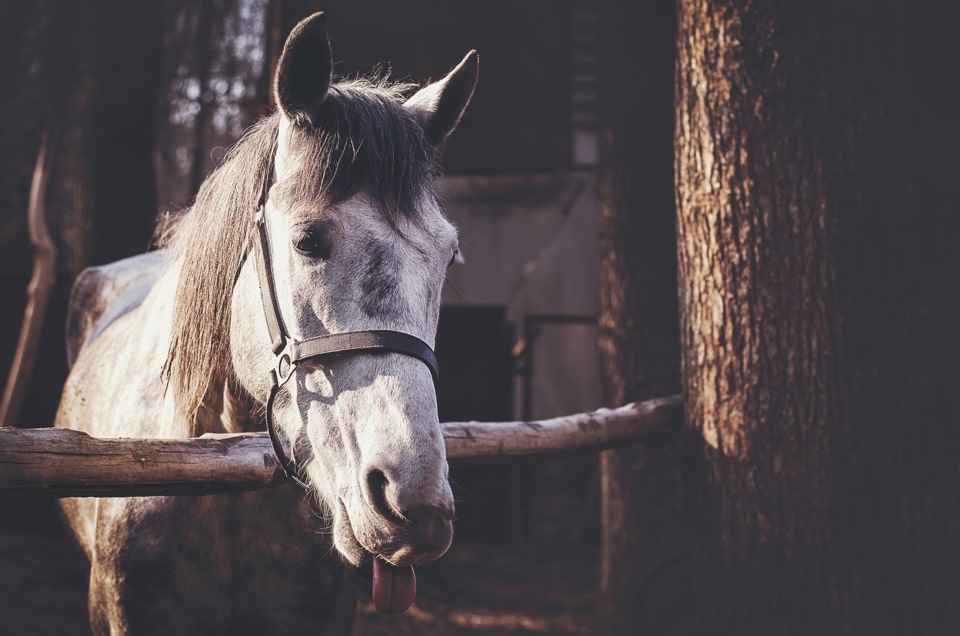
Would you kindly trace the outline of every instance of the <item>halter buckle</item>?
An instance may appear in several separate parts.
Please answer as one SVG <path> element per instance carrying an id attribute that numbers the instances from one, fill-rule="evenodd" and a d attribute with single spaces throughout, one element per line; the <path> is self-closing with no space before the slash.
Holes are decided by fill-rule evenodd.
<path id="1" fill-rule="evenodd" d="M 289 351 L 285 350 L 276 357 L 276 364 L 272 372 L 274 379 L 275 386 L 282 386 L 292 376 L 298 365 L 293 359 Z"/>

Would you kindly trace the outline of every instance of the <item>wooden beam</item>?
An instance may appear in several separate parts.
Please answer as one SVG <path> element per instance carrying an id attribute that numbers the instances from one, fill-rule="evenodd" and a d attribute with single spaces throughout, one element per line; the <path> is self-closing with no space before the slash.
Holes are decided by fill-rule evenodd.
<path id="1" fill-rule="evenodd" d="M 285 482 L 286 478 L 276 461 L 266 433 L 243 434 L 179 440 L 169 439 L 99 439 L 78 431 L 57 428 L 23 429 L 1 428 L 0 433 L 0 494 L 41 494 L 59 497 L 78 496 L 138 496 L 184 494 L 204 494 L 253 490 Z"/>
<path id="2" fill-rule="evenodd" d="M 448 458 L 451 463 L 503 461 L 503 459 L 553 455 L 616 447 L 644 442 L 667 433 L 679 432 L 682 422 L 682 397 L 670 396 L 627 405 L 616 409 L 604 409 L 539 421 L 490 423 L 486 422 L 446 423 L 442 424 Z"/>
<path id="3" fill-rule="evenodd" d="M 101 439 L 73 430 L 51 428 L 35 429 L 0 428 L 0 495 L 38 494 L 56 497 L 115 496 L 196 495 L 253 490 L 288 482 L 275 459 L 267 433 L 208 435 L 193 439 Z M 551 455 L 640 443 L 664 434 L 678 431 L 682 420 L 682 403 L 679 395 L 620 407 L 538 421 L 491 423 L 471 422 L 442 424 L 450 463 L 503 461 L 507 459 Z"/>

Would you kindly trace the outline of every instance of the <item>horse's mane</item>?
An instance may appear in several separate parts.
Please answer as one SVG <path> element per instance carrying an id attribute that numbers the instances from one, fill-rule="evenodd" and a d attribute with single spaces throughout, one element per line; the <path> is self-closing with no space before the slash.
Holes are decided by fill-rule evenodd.
<path id="1" fill-rule="evenodd" d="M 216 406 L 226 383 L 231 381 L 230 334 L 232 291 L 247 239 L 253 224 L 262 185 L 271 175 L 281 114 L 276 113 L 252 127 L 226 155 L 224 163 L 203 182 L 192 207 L 171 222 L 162 221 L 157 242 L 171 251 L 172 261 L 181 265 L 169 348 L 163 372 L 180 414 L 188 418 L 195 433 L 199 432 L 198 416 L 205 405 Z M 420 124 L 400 103 L 412 86 L 359 78 L 332 86 L 323 104 L 316 127 L 295 127 L 290 164 L 298 167 L 293 184 L 284 186 L 286 197 L 304 198 L 325 205 L 336 204 L 363 190 L 393 225 L 403 217 L 416 221 L 423 196 L 433 196 L 433 184 L 437 169 L 437 152 L 425 138 Z"/>

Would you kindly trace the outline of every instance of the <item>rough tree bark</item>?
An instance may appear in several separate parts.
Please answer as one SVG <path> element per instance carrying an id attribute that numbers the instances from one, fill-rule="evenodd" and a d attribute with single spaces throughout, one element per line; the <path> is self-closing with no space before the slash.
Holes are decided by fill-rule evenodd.
<path id="1" fill-rule="evenodd" d="M 599 342 L 609 403 L 620 404 L 676 392 L 679 355 L 676 274 L 675 210 L 673 184 L 673 79 L 675 51 L 675 3 L 670 0 L 629 3 L 610 1 L 600 4 L 599 73 L 600 126 L 599 207 Z M 658 575 L 656 565 L 680 550 L 684 540 L 676 516 L 667 510 L 676 494 L 670 485 L 677 472 L 670 468 L 670 445 L 662 444 L 601 452 L 602 557 L 597 632 L 612 636 L 663 632 L 675 615 L 674 596 L 676 581 Z"/>
<path id="2" fill-rule="evenodd" d="M 958 139 L 949 14 L 937 3 L 876 2 L 696 0 L 679 4 L 676 149 L 684 397 L 688 431 L 697 443 L 690 453 L 690 502 L 704 531 L 694 561 L 705 624 L 724 634 L 943 634 L 960 632 L 960 475 L 957 471 L 960 437 L 955 399 L 960 392 L 959 214 L 955 189 Z"/>

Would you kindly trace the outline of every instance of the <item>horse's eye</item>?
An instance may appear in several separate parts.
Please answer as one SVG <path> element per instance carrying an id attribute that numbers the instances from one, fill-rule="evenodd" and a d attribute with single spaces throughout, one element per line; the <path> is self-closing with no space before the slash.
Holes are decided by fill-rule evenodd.
<path id="1" fill-rule="evenodd" d="M 329 244 L 325 238 L 317 231 L 313 229 L 305 229 L 295 236 L 293 243 L 296 250 L 302 254 L 315 258 L 324 259 L 329 258 L 331 251 Z"/>

